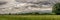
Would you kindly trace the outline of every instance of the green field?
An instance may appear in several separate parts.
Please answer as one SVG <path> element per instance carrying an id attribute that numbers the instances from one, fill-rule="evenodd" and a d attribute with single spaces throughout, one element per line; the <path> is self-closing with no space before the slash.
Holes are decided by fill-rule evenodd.
<path id="1" fill-rule="evenodd" d="M 0 15 L 0 20 L 60 20 L 60 15 Z"/>

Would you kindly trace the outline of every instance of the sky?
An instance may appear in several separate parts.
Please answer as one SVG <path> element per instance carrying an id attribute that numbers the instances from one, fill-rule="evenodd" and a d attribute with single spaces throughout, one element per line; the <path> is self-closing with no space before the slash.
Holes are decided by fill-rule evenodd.
<path id="1" fill-rule="evenodd" d="M 35 11 L 40 12 L 38 11 L 44 12 L 48 12 L 48 11 L 51 12 L 52 12 L 53 3 L 54 5 L 55 3 L 60 1 L 60 0 L 0 0 L 1 1 L 5 2 L 3 1 L 8 2 L 6 4 L 2 5 L 0 5 L 0 12 L 5 12 L 10 13 L 23 12 L 33 12 Z M 1 8 L 5 8 L 6 9 L 1 9 Z M 46 11 L 46 10 L 47 10 L 47 11 Z"/>

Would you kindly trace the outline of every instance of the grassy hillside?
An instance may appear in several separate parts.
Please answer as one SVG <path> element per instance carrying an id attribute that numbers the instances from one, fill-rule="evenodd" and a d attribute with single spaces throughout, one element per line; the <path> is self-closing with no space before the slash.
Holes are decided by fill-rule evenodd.
<path id="1" fill-rule="evenodd" d="M 0 20 L 60 20 L 60 15 L 0 15 Z"/>

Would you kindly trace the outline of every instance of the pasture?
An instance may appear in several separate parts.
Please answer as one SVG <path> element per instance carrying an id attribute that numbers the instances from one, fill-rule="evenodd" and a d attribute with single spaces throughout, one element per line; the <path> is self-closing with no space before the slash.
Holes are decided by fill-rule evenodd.
<path id="1" fill-rule="evenodd" d="M 60 20 L 60 15 L 0 15 L 0 20 Z"/>

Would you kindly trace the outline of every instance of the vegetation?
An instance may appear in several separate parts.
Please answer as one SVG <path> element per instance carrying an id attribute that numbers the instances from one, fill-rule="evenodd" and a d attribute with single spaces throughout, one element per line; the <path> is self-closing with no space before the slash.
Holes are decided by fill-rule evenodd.
<path id="1" fill-rule="evenodd" d="M 60 20 L 60 15 L 0 15 L 0 20 Z"/>
<path id="2" fill-rule="evenodd" d="M 56 3 L 53 7 L 53 12 L 57 14 L 58 15 L 60 15 L 60 3 Z"/>

